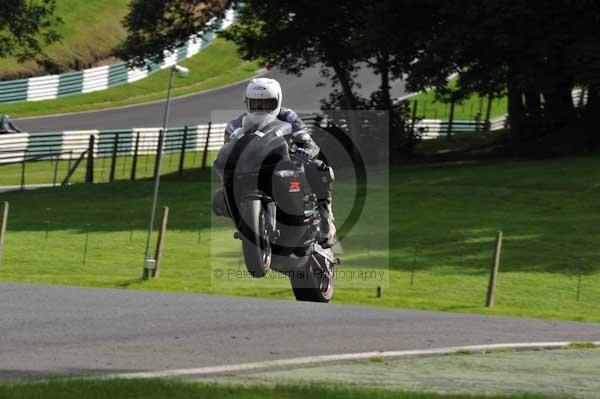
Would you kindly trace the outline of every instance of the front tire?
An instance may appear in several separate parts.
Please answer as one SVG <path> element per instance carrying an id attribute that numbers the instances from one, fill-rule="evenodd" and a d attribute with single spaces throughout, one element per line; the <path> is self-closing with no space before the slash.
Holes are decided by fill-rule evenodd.
<path id="1" fill-rule="evenodd" d="M 268 236 L 265 210 L 260 199 L 251 199 L 243 202 L 240 210 L 244 228 L 241 235 L 244 258 L 247 269 L 251 276 L 257 278 L 264 277 L 268 272 L 271 266 L 272 252 Z"/>

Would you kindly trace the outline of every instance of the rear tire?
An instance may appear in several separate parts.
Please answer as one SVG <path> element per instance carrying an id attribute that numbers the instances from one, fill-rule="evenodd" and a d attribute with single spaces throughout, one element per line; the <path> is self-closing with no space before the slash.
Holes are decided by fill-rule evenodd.
<path id="1" fill-rule="evenodd" d="M 266 214 L 261 201 L 258 199 L 253 199 L 242 202 L 241 210 L 241 215 L 248 231 L 243 231 L 241 235 L 245 263 L 248 271 L 252 277 L 259 278 L 264 277 L 268 272 L 271 265 L 272 253 L 270 244 L 267 238 L 266 219 Z"/>
<path id="2" fill-rule="evenodd" d="M 332 299 L 334 289 L 335 277 L 333 273 L 328 277 L 315 263 L 315 259 L 311 259 L 308 263 L 304 271 L 300 276 L 296 274 L 290 277 L 293 291 L 297 301 L 303 301 L 327 303 Z"/>

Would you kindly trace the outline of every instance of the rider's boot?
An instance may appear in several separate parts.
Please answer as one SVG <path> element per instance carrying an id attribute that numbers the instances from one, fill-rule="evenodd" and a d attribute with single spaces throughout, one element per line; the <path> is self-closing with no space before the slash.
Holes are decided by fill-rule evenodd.
<path id="1" fill-rule="evenodd" d="M 321 217 L 319 240 L 319 244 L 324 248 L 331 248 L 337 243 L 336 230 L 331 204 L 331 199 L 327 199 L 327 200 L 319 202 L 318 207 Z"/>

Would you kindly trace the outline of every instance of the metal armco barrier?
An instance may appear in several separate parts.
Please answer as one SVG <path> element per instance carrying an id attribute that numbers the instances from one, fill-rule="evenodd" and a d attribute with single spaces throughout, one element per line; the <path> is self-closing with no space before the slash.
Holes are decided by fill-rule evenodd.
<path id="1" fill-rule="evenodd" d="M 192 36 L 183 46 L 172 52 L 165 52 L 163 59 L 160 63 L 149 62 L 146 67 L 129 69 L 125 62 L 57 75 L 44 76 L 18 80 L 0 82 L 0 103 L 6 103 L 47 100 L 54 99 L 70 95 L 94 92 L 140 80 L 156 72 L 169 67 L 183 60 L 191 57 L 210 45 L 215 36 L 214 31 L 225 29 L 234 21 L 234 10 L 228 10 L 224 18 L 214 21 L 212 29 Z"/>
<path id="2" fill-rule="evenodd" d="M 449 120 L 424 119 L 415 123 L 415 131 L 419 134 L 422 139 L 435 139 L 435 138 L 447 136 L 450 127 Z M 485 121 L 459 120 L 454 120 L 452 123 L 452 134 L 480 132 L 484 131 L 485 127 Z M 507 116 L 505 115 L 490 120 L 490 130 L 492 131 L 501 130 L 507 127 Z"/>
<path id="3" fill-rule="evenodd" d="M 148 155 L 155 154 L 159 135 L 160 128 L 141 128 L 137 129 L 109 130 L 102 131 L 96 130 L 69 131 L 42 133 L 20 133 L 0 135 L 0 164 L 20 163 L 24 161 L 43 158 L 76 159 L 84 152 L 88 150 L 92 136 L 94 158 L 136 155 Z M 203 151 L 211 151 L 218 150 L 224 142 L 224 132 L 226 124 L 220 123 L 211 125 L 211 132 L 209 137 L 209 124 L 169 129 L 166 135 L 164 153 Z"/>

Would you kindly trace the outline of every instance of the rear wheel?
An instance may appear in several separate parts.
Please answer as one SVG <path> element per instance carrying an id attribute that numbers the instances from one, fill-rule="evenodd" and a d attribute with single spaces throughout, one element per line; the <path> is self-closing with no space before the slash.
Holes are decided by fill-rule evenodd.
<path id="1" fill-rule="evenodd" d="M 335 279 L 333 273 L 326 273 L 321 269 L 314 258 L 307 264 L 305 269 L 302 273 L 298 273 L 290 277 L 293 291 L 295 296 L 298 301 L 305 301 L 326 303 L 330 301 L 333 295 Z"/>
<path id="2" fill-rule="evenodd" d="M 261 201 L 258 199 L 252 199 L 244 202 L 240 208 L 242 220 L 245 222 L 245 228 L 241 235 L 243 248 L 244 258 L 247 269 L 251 276 L 257 278 L 264 277 L 270 269 L 272 254 L 270 243 L 268 239 L 268 235 L 266 219 L 266 213 Z"/>

